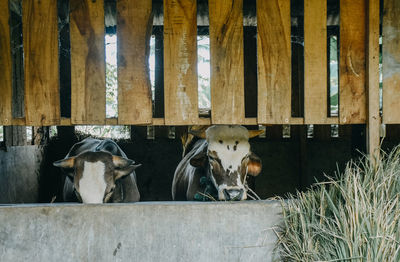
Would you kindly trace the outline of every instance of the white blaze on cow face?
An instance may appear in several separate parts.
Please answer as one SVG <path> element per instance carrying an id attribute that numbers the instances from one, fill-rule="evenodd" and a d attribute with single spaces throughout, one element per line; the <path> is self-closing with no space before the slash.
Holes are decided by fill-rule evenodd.
<path id="1" fill-rule="evenodd" d="M 222 126 L 213 126 L 206 130 L 206 137 L 208 144 L 208 152 L 211 169 L 211 178 L 218 190 L 218 193 L 220 200 L 226 199 L 225 194 L 229 191 L 232 199 L 240 192 L 244 192 L 240 200 L 246 199 L 246 192 L 244 184 L 245 183 L 244 179 L 246 174 L 242 174 L 241 172 L 246 171 L 241 168 L 243 159 L 250 153 L 250 145 L 248 141 L 249 137 L 248 131 L 245 127 L 239 126 Z M 215 171 L 213 165 L 216 160 L 212 159 L 216 154 L 221 167 L 218 173 Z"/>
<path id="2" fill-rule="evenodd" d="M 103 203 L 104 196 L 107 185 L 104 177 L 105 171 L 105 165 L 102 161 L 93 162 L 89 162 L 85 161 L 81 179 L 79 181 L 79 193 L 84 203 Z"/>

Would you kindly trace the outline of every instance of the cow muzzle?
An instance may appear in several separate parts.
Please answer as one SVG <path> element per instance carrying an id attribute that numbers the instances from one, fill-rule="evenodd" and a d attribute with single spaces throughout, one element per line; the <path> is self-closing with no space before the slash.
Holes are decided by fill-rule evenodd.
<path id="1" fill-rule="evenodd" d="M 219 193 L 219 200 L 233 201 L 237 201 L 244 200 L 247 198 L 246 195 L 245 190 L 241 188 L 236 188 L 238 189 L 222 189 Z"/>

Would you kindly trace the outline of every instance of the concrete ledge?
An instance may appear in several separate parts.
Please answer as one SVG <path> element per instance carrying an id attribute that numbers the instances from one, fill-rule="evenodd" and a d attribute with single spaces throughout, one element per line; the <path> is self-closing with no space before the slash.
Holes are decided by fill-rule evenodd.
<path id="1" fill-rule="evenodd" d="M 91 205 L 73 204 L 0 206 L 0 247 L 1 261 L 131 261 L 243 261 L 273 261 L 273 253 L 276 237 L 271 228 L 277 225 L 281 218 L 279 201 L 246 201 L 244 202 L 142 202 L 130 204 Z"/>

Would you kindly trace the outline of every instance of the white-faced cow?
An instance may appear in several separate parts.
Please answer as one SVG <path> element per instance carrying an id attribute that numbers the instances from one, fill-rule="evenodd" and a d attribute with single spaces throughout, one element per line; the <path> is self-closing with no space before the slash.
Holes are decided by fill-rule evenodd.
<path id="1" fill-rule="evenodd" d="M 134 171 L 139 165 L 135 165 L 133 160 L 127 159 L 126 155 L 114 141 L 110 140 L 101 140 L 90 138 L 86 138 L 72 147 L 64 159 L 54 162 L 55 166 L 62 168 L 66 175 L 63 191 L 63 195 L 64 201 L 69 202 L 97 203 L 134 202 L 139 201 L 140 197 L 136 182 L 136 175 Z"/>
<path id="2" fill-rule="evenodd" d="M 205 132 L 195 135 L 201 138 L 206 138 L 196 142 L 192 149 L 180 162 L 175 172 L 172 187 L 172 196 L 174 200 L 194 200 L 195 194 L 204 192 L 204 186 L 201 182 L 202 177 L 207 177 L 211 181 L 217 192 L 219 200 L 245 200 L 247 196 L 245 185 L 247 175 L 255 176 L 259 174 L 262 166 L 260 158 L 250 151 L 249 138 L 256 136 L 263 132 L 258 130 L 252 131 L 248 131 L 244 126 L 222 125 L 209 127 Z"/>

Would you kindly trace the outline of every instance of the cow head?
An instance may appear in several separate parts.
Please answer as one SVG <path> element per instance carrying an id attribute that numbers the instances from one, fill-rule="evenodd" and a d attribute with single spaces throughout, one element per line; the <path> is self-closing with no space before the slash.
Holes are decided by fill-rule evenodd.
<path id="1" fill-rule="evenodd" d="M 218 196 L 219 200 L 245 200 L 247 197 L 245 186 L 247 175 L 257 176 L 260 172 L 262 166 L 260 158 L 253 154 L 250 150 L 249 138 L 258 135 L 264 131 L 248 131 L 245 127 L 239 126 L 231 126 L 222 125 L 220 126 L 212 126 L 206 130 L 205 135 L 196 134 L 201 137 L 205 137 L 208 143 L 207 151 L 199 153 L 191 158 L 190 165 L 197 167 L 203 167 L 207 170 L 207 174 L 218 191 Z"/>
<path id="2" fill-rule="evenodd" d="M 53 163 L 54 165 L 63 169 L 72 180 L 74 185 L 74 189 L 79 200 L 84 203 L 105 203 L 111 201 L 116 185 L 116 181 L 132 173 L 139 165 L 133 165 L 134 161 L 123 157 L 113 155 L 108 152 L 94 152 L 88 151 L 75 156 L 60 160 Z"/>

